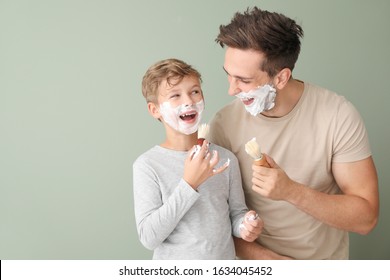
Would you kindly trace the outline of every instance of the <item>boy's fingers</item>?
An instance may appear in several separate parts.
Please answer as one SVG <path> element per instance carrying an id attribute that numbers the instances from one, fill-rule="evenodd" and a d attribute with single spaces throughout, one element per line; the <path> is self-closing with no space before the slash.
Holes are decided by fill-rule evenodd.
<path id="1" fill-rule="evenodd" d="M 188 158 L 191 160 L 195 158 L 196 158 L 199 153 L 201 149 L 199 145 L 194 145 L 192 149 L 190 150 L 188 154 Z"/>
<path id="2" fill-rule="evenodd" d="M 212 156 L 210 160 L 210 165 L 213 167 L 218 163 L 219 159 L 218 152 L 214 150 L 213 152 L 212 150 Z"/>
<path id="3" fill-rule="evenodd" d="M 214 174 L 218 174 L 223 172 L 223 171 L 227 169 L 230 163 L 230 159 L 228 159 L 222 166 L 218 168 L 214 168 L 213 171 Z"/>

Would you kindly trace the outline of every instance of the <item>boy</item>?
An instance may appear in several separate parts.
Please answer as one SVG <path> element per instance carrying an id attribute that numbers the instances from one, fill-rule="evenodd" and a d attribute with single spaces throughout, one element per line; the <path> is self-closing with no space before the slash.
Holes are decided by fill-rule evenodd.
<path id="1" fill-rule="evenodd" d="M 134 162 L 133 169 L 135 213 L 138 233 L 141 242 L 145 247 L 154 251 L 153 259 L 235 259 L 235 252 L 232 234 L 250 242 L 254 241 L 260 234 L 263 224 L 254 211 L 248 211 L 245 204 L 237 158 L 229 151 L 206 141 L 201 146 L 197 145 L 197 132 L 204 106 L 203 94 L 201 88 L 201 74 L 185 62 L 175 59 L 168 59 L 159 62 L 150 67 L 144 75 L 142 83 L 142 91 L 147 103 L 148 110 L 151 115 L 162 122 L 166 131 L 166 138 L 164 142 L 152 148 L 143 154 Z M 224 165 L 218 165 L 220 156 L 228 160 Z"/>

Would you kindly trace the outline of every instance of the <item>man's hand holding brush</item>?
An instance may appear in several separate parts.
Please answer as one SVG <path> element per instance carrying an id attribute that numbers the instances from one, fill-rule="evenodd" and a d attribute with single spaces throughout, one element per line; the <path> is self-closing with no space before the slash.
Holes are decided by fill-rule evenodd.
<path id="1" fill-rule="evenodd" d="M 275 200 L 284 200 L 288 201 L 288 197 L 293 189 L 294 184 L 298 184 L 290 179 L 287 175 L 275 162 L 272 158 L 267 155 L 262 153 L 259 145 L 256 141 L 256 138 L 253 138 L 245 144 L 245 152 L 253 158 L 253 162 L 252 169 L 253 170 L 252 181 L 253 182 L 252 189 L 256 192 L 265 197 Z"/>
<path id="2" fill-rule="evenodd" d="M 283 169 L 281 169 L 271 157 L 265 154 L 266 159 L 269 164 L 270 168 L 266 168 L 262 166 L 258 166 L 255 164 L 252 165 L 253 174 L 252 172 L 252 189 L 256 192 L 265 197 L 275 200 L 280 200 L 291 201 L 295 195 L 295 190 L 299 189 L 300 184 L 290 179 Z"/>

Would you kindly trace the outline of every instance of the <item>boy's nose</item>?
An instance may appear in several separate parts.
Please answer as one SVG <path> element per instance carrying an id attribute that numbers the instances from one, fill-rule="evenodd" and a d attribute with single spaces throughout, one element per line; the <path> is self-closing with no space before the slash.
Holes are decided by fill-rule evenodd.
<path id="1" fill-rule="evenodd" d="M 194 99 L 193 97 L 189 95 L 185 95 L 184 100 L 184 104 L 187 105 L 192 105 L 196 103 L 195 97 Z"/>

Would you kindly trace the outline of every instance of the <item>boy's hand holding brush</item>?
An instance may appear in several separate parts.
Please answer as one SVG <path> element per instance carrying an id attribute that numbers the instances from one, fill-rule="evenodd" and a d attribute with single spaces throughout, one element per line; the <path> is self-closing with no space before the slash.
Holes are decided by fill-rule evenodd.
<path id="1" fill-rule="evenodd" d="M 190 150 L 189 155 L 185 161 L 184 180 L 192 187 L 196 190 L 198 187 L 200 185 L 209 178 L 224 171 L 229 165 L 229 160 L 224 164 L 218 168 L 217 166 L 219 162 L 219 156 L 217 150 L 209 151 L 209 144 L 206 138 L 209 131 L 209 127 L 208 124 L 203 124 L 199 126 L 198 133 L 198 140 L 197 144 Z"/>

